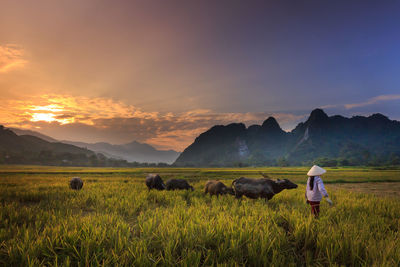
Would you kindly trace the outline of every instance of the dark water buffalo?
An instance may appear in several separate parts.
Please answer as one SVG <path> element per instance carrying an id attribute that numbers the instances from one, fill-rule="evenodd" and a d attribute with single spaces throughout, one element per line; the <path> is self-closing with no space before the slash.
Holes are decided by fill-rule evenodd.
<path id="1" fill-rule="evenodd" d="M 180 190 L 187 189 L 185 190 L 191 189 L 192 191 L 194 190 L 192 186 L 190 186 L 186 180 L 182 179 L 171 179 L 166 182 L 166 189 L 169 190 L 176 190 L 176 189 Z"/>
<path id="2" fill-rule="evenodd" d="M 233 189 L 226 186 L 226 185 L 219 181 L 215 180 L 210 180 L 206 182 L 205 187 L 205 194 L 209 193 L 211 196 L 215 195 L 217 196 L 227 194 L 227 193 L 230 194 L 234 195 L 234 193 Z"/>
<path id="3" fill-rule="evenodd" d="M 265 198 L 266 201 L 270 200 L 276 194 L 280 192 L 285 189 L 293 189 L 299 187 L 287 179 L 274 181 L 270 179 L 264 178 L 256 179 L 241 177 L 241 178 L 234 180 L 232 184 L 235 194 L 236 198 L 240 198 L 244 195 L 249 198 L 255 199 L 258 198 Z"/>
<path id="4" fill-rule="evenodd" d="M 166 188 L 164 183 L 160 176 L 157 174 L 149 174 L 146 178 L 145 183 L 146 181 L 146 185 L 148 188 L 148 190 L 155 189 L 159 190 L 163 190 Z"/>
<path id="5" fill-rule="evenodd" d="M 83 185 L 83 181 L 78 177 L 75 177 L 71 179 L 69 184 L 71 189 L 78 190 L 82 189 Z"/>

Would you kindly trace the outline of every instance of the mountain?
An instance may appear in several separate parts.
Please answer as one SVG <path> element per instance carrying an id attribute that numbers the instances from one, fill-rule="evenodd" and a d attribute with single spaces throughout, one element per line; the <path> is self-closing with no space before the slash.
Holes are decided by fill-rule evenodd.
<path id="1" fill-rule="evenodd" d="M 338 115 L 329 117 L 322 109 L 314 109 L 305 122 L 299 124 L 290 132 L 283 131 L 275 119 L 271 116 L 261 125 L 253 125 L 247 128 L 242 123 L 236 123 L 225 126 L 220 125 L 213 127 L 196 138 L 193 144 L 186 148 L 173 164 L 177 166 L 222 166 L 245 165 L 307 165 L 318 162 L 323 165 L 353 165 L 370 164 L 377 165 L 385 163 L 400 164 L 400 122 L 392 120 L 381 114 L 374 114 L 368 117 L 356 116 L 349 119 Z"/>
<path id="2" fill-rule="evenodd" d="M 46 141 L 51 142 L 59 142 L 59 141 L 51 137 L 35 131 L 22 129 L 14 128 L 8 128 L 16 134 L 20 136 L 22 135 L 26 135 L 35 136 Z"/>
<path id="3" fill-rule="evenodd" d="M 170 164 L 174 162 L 177 158 L 180 153 L 173 150 L 158 150 L 148 144 L 142 143 L 135 141 L 125 144 L 119 145 L 115 145 L 103 142 L 95 143 L 90 143 L 67 141 L 62 141 L 62 142 L 74 145 L 80 147 L 89 149 L 94 151 L 98 153 L 101 153 L 108 157 L 118 159 L 123 159 L 132 162 L 160 163 L 161 162 Z"/>
<path id="4" fill-rule="evenodd" d="M 92 151 L 68 144 L 57 142 L 49 142 L 35 136 L 29 135 L 18 135 L 11 130 L 4 127 L 5 126 L 0 125 L 0 163 L 23 164 L 38 164 L 57 165 L 66 164 L 83 165 L 87 164 L 91 157 L 96 155 Z"/>
<path id="5" fill-rule="evenodd" d="M 130 143 L 119 145 L 113 145 L 105 142 L 91 143 L 69 141 L 63 140 L 64 141 L 59 141 L 53 138 L 38 132 L 29 130 L 25 130 L 16 128 L 8 128 L 18 135 L 28 135 L 35 136 L 41 139 L 45 140 L 49 142 L 60 142 L 91 150 L 98 153 L 101 153 L 107 157 L 121 160 L 125 160 L 131 162 L 136 162 L 159 163 L 161 162 L 170 164 L 174 162 L 177 158 L 180 153 L 173 150 L 158 150 L 151 146 L 147 144 L 134 141 Z"/>
<path id="6" fill-rule="evenodd" d="M 197 137 L 193 144 L 190 145 L 177 159 L 174 164 L 181 166 L 187 165 L 192 166 L 216 166 L 223 165 L 227 162 L 231 162 L 239 160 L 243 156 L 238 152 L 246 149 L 244 141 L 246 140 L 246 128 L 244 124 L 240 123 L 235 124 L 230 124 L 226 126 L 219 125 L 214 127 Z"/>

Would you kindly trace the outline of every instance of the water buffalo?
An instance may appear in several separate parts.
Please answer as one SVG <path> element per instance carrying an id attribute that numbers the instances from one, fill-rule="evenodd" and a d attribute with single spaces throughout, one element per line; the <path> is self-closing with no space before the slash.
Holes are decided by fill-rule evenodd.
<path id="1" fill-rule="evenodd" d="M 71 189 L 78 190 L 82 189 L 83 185 L 83 181 L 79 177 L 75 177 L 71 179 L 69 183 Z"/>
<path id="2" fill-rule="evenodd" d="M 194 190 L 192 186 L 190 186 L 186 180 L 182 179 L 171 179 L 166 182 L 166 189 L 169 190 L 174 190 L 179 189 L 177 190 L 187 189 L 185 190 L 191 189 L 192 191 Z"/>
<path id="3" fill-rule="evenodd" d="M 205 194 L 209 193 L 211 196 L 215 195 L 218 197 L 219 195 L 223 195 L 228 193 L 234 195 L 234 193 L 233 189 L 226 186 L 226 185 L 219 181 L 215 180 L 210 180 L 206 182 L 205 187 Z"/>
<path id="4" fill-rule="evenodd" d="M 149 191 L 152 189 L 163 190 L 166 188 L 164 183 L 160 176 L 157 174 L 149 174 L 146 178 L 145 183 L 146 181 L 146 186 L 147 186 Z"/>
<path id="5" fill-rule="evenodd" d="M 258 198 L 265 198 L 266 201 L 270 200 L 276 194 L 280 192 L 285 189 L 293 189 L 299 187 L 287 179 L 274 181 L 270 179 L 265 178 L 255 179 L 242 177 L 237 179 L 232 182 L 232 186 L 233 186 L 236 198 L 240 198 L 244 195 L 249 198 L 255 199 Z"/>

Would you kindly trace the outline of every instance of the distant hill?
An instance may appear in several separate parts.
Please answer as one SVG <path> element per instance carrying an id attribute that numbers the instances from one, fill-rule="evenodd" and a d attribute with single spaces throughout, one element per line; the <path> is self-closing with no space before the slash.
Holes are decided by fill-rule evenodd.
<path id="1" fill-rule="evenodd" d="M 180 166 L 219 166 L 278 165 L 282 166 L 289 165 L 308 165 L 314 163 L 318 163 L 325 166 L 348 165 L 366 165 L 400 164 L 400 122 L 392 120 L 381 114 L 374 114 L 368 117 L 357 116 L 350 118 L 339 116 L 329 116 L 321 109 L 314 109 L 305 122 L 299 124 L 292 132 L 284 132 L 273 117 L 268 118 L 262 125 L 253 125 L 247 128 L 241 123 L 235 123 L 224 126 L 220 125 L 213 127 L 196 138 L 194 142 L 181 153 L 173 165 Z"/>
<path id="2" fill-rule="evenodd" d="M 135 141 L 125 144 L 119 145 L 115 145 L 104 142 L 94 143 L 90 143 L 67 141 L 62 141 L 62 142 L 89 149 L 103 154 L 108 157 L 119 159 L 123 159 L 132 162 L 138 162 L 159 163 L 161 162 L 171 164 L 176 160 L 180 153 L 173 150 L 158 150 L 148 144 L 142 143 Z"/>
<path id="3" fill-rule="evenodd" d="M 176 160 L 180 153 L 173 150 L 158 150 L 148 144 L 142 143 L 135 141 L 125 144 L 119 145 L 115 145 L 104 142 L 92 143 L 79 142 L 63 140 L 59 141 L 53 138 L 36 131 L 26 130 L 14 128 L 8 128 L 18 135 L 29 135 L 38 137 L 49 142 L 60 142 L 91 150 L 97 153 L 101 153 L 107 157 L 121 160 L 125 160 L 129 162 L 165 163 L 172 164 Z"/>
<path id="4" fill-rule="evenodd" d="M 21 136 L 22 135 L 28 135 L 35 136 L 46 141 L 51 142 L 59 142 L 59 141 L 49 136 L 43 134 L 36 131 L 22 129 L 14 128 L 7 128 L 13 131 L 16 134 Z"/>
<path id="5" fill-rule="evenodd" d="M 16 134 L 11 130 L 0 125 L 0 163 L 23 164 L 30 164 L 65 165 L 71 164 L 76 165 L 88 165 L 92 157 L 96 157 L 95 153 L 89 150 L 68 144 L 57 142 L 49 142 L 35 136 L 29 135 L 22 135 L 20 136 Z"/>

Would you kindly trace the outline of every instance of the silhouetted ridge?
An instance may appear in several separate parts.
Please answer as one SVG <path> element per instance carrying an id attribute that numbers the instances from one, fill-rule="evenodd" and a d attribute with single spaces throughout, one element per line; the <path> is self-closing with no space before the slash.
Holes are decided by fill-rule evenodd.
<path id="1" fill-rule="evenodd" d="M 263 130 L 264 131 L 277 132 L 281 132 L 283 131 L 278 123 L 274 117 L 269 117 L 268 119 L 264 121 L 261 127 Z"/>
<path id="2" fill-rule="evenodd" d="M 372 115 L 368 117 L 368 118 L 372 119 L 376 121 L 383 121 L 387 122 L 391 120 L 386 116 L 382 114 L 378 113 L 376 113 Z"/>
<path id="3" fill-rule="evenodd" d="M 313 123 L 318 123 L 327 121 L 329 118 L 327 114 L 321 109 L 314 109 L 311 113 L 306 123 L 310 124 Z"/>
<path id="4" fill-rule="evenodd" d="M 231 166 L 239 164 L 250 165 L 278 165 L 282 164 L 309 165 L 320 159 L 333 159 L 327 163 L 354 165 L 366 164 L 370 162 L 379 162 L 388 161 L 393 162 L 400 161 L 400 122 L 392 121 L 387 117 L 381 114 L 374 114 L 368 117 L 358 116 L 347 118 L 338 115 L 330 117 L 320 108 L 312 111 L 308 119 L 304 122 L 300 123 L 289 134 L 282 130 L 275 118 L 270 117 L 264 121 L 262 125 L 251 125 L 247 130 L 243 124 L 232 124 L 225 126 L 215 126 L 206 132 L 201 134 L 178 158 L 174 164 L 181 166 Z"/>
<path id="5" fill-rule="evenodd" d="M 165 166 L 165 163 L 172 163 L 178 157 L 179 153 L 171 150 L 158 150 L 147 144 L 143 144 L 136 141 L 127 144 L 119 145 L 112 145 L 108 143 L 102 142 L 92 144 L 66 141 L 62 142 L 50 142 L 41 138 L 42 134 L 32 131 L 19 131 L 23 133 L 30 132 L 35 135 L 17 135 L 11 130 L 0 125 L 0 164 L 29 164 L 52 165 L 75 166 L 110 166 L 114 167 L 118 166 L 122 167 L 129 166 L 146 166 L 146 164 L 152 164 L 159 163 L 160 166 Z M 145 163 L 137 163 L 139 162 L 147 162 Z"/>
<path id="6" fill-rule="evenodd" d="M 85 165 L 89 164 L 89 162 L 95 155 L 92 151 L 71 145 L 58 142 L 49 142 L 35 136 L 29 135 L 23 135 L 19 136 L 12 131 L 0 125 L 0 163 L 19 164 L 36 164 L 55 165 L 66 164 Z"/>

